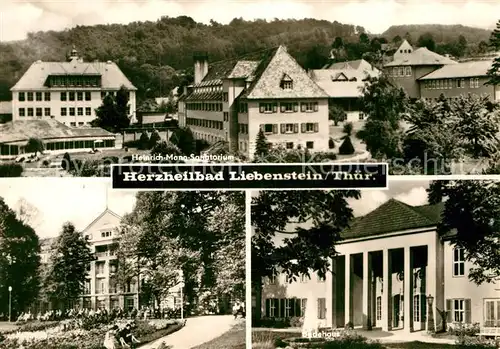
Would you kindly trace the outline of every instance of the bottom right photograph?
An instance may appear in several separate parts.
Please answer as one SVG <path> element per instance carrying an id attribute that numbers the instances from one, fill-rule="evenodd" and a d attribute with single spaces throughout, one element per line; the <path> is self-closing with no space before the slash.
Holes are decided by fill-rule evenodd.
<path id="1" fill-rule="evenodd" d="M 400 348 L 454 348 L 458 345 L 473 345 L 475 349 L 496 347 L 500 334 L 500 231 L 500 182 L 487 180 L 461 180 L 397 179 L 392 178 L 387 189 L 312 191 L 257 191 L 252 193 L 251 219 L 252 223 L 251 269 L 252 277 L 252 348 Z"/>

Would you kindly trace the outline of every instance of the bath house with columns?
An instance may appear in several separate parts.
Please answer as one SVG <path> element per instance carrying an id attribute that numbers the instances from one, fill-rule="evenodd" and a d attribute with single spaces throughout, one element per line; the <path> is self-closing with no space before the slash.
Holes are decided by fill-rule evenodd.
<path id="1" fill-rule="evenodd" d="M 343 233 L 343 240 L 335 246 L 339 254 L 332 261 L 331 271 L 323 278 L 311 273 L 310 277 L 305 275 L 290 283 L 286 280 L 286 276 L 277 272 L 272 278 L 265 278 L 261 294 L 253 297 L 253 310 L 263 318 L 290 318 L 303 316 L 308 301 L 315 299 L 314 306 L 317 310 L 318 327 L 336 328 L 351 325 L 356 328 L 411 332 L 429 330 L 440 330 L 458 324 L 479 324 L 481 328 L 500 327 L 500 285 L 494 283 L 478 285 L 468 280 L 468 272 L 472 265 L 464 259 L 464 251 L 452 245 L 449 238 L 439 236 L 437 230 L 444 204 L 411 206 L 395 199 L 391 199 L 370 213 L 355 219 L 349 230 Z"/>

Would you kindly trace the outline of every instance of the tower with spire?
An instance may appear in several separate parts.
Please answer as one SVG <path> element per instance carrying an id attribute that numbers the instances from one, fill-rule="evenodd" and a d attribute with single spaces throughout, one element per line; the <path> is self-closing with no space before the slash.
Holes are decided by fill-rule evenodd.
<path id="1" fill-rule="evenodd" d="M 73 47 L 68 57 L 68 61 L 72 62 L 73 61 L 78 61 L 79 59 L 79 55 L 77 50 L 76 49 L 75 45 L 73 45 Z"/>

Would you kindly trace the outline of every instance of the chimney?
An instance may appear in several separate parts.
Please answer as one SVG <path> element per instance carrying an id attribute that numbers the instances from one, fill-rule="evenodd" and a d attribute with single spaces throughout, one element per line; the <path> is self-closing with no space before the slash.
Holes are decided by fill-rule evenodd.
<path id="1" fill-rule="evenodd" d="M 200 83 L 208 73 L 208 53 L 204 52 L 200 52 L 202 53 L 196 53 L 193 55 L 194 63 L 194 83 L 195 85 Z"/>

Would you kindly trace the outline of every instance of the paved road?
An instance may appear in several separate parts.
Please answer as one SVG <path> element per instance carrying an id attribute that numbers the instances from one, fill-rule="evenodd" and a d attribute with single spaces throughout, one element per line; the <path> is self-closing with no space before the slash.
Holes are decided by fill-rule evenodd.
<path id="1" fill-rule="evenodd" d="M 140 349 L 156 349 L 163 342 L 168 347 L 172 349 L 189 349 L 212 340 L 220 336 L 231 329 L 237 322 L 232 315 L 211 315 L 209 316 L 204 316 L 188 318 L 185 326 L 181 329 L 152 343 L 150 343 L 140 347 Z"/>

